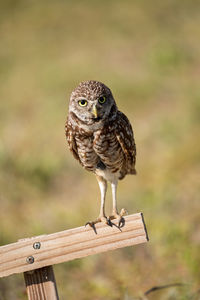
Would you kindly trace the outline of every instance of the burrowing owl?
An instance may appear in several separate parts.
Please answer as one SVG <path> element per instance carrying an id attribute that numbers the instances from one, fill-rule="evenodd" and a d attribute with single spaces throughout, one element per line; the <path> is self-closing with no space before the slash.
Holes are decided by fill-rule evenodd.
<path id="1" fill-rule="evenodd" d="M 105 222 L 112 227 L 111 220 L 115 218 L 119 220 L 118 224 L 119 228 L 123 225 L 123 215 L 127 212 L 124 208 L 118 214 L 116 194 L 118 180 L 123 178 L 128 174 L 136 174 L 135 168 L 136 150 L 132 128 L 128 119 L 123 113 L 119 111 L 110 89 L 101 82 L 92 81 L 81 82 L 75 90 L 71 94 L 69 106 L 69 113 L 66 124 L 66 135 L 69 147 L 73 155 L 85 169 L 92 172 L 96 175 L 100 189 L 101 197 L 100 213 L 98 218 L 94 221 L 86 223 L 95 228 L 96 222 Z M 107 187 L 107 180 L 111 183 L 113 203 L 113 211 L 111 216 L 106 217 L 105 212 L 105 199 Z"/>

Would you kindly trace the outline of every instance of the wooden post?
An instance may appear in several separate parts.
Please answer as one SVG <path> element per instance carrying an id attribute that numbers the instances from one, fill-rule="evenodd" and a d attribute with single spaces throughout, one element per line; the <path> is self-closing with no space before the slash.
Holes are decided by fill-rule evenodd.
<path id="1" fill-rule="evenodd" d="M 38 269 L 32 271 L 24 272 L 24 277 L 27 291 L 28 299 L 31 300 L 59 300 L 56 284 L 56 283 L 52 266 L 49 266 Z"/>

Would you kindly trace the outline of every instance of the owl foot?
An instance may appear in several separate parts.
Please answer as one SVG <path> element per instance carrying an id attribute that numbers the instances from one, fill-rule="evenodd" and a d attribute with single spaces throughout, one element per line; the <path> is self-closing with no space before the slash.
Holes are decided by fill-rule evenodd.
<path id="1" fill-rule="evenodd" d="M 125 224 L 125 219 L 122 217 L 128 214 L 127 210 L 123 208 L 122 208 L 120 212 L 121 213 L 115 212 L 112 213 L 114 214 L 109 217 L 110 221 L 114 219 L 117 219 L 118 221 L 118 227 L 119 229 L 123 227 Z"/>
<path id="2" fill-rule="evenodd" d="M 88 225 L 93 228 L 94 231 L 97 235 L 97 233 L 96 229 L 95 224 L 102 222 L 103 222 L 109 226 L 111 226 L 112 228 L 113 224 L 110 219 L 104 216 L 103 217 L 99 217 L 94 221 L 90 221 L 85 224 L 85 227 Z"/>

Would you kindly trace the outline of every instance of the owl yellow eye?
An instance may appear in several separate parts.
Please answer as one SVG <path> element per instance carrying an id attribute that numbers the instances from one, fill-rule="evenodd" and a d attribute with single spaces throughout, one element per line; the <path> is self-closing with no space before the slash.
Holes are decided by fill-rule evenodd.
<path id="1" fill-rule="evenodd" d="M 106 97 L 105 96 L 101 96 L 98 100 L 99 103 L 102 104 L 106 102 Z"/>
<path id="2" fill-rule="evenodd" d="M 87 105 L 87 101 L 83 99 L 78 101 L 79 105 L 83 107 Z"/>

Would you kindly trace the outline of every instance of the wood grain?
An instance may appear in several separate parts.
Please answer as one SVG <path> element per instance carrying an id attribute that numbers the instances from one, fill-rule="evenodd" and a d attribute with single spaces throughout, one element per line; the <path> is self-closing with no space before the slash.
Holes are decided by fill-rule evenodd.
<path id="1" fill-rule="evenodd" d="M 121 228 L 121 232 L 116 226 L 111 227 L 107 225 L 100 223 L 96 225 L 97 235 L 90 226 L 84 226 L 59 232 L 56 233 L 29 238 L 10 244 L 0 247 L 0 277 L 8 276 L 12 274 L 24 272 L 63 262 L 66 262 L 78 258 L 124 247 L 147 242 L 148 240 L 146 229 L 144 222 L 143 215 L 140 213 L 135 214 L 124 217 L 125 221 L 125 226 Z M 34 249 L 33 245 L 36 241 L 40 243 L 40 249 Z M 112 221 L 116 224 L 115 220 Z"/>
<path id="2" fill-rule="evenodd" d="M 27 291 L 28 299 L 31 300 L 57 300 L 59 299 L 57 289 L 52 265 L 47 267 L 45 267 L 24 273 L 24 277 Z"/>

